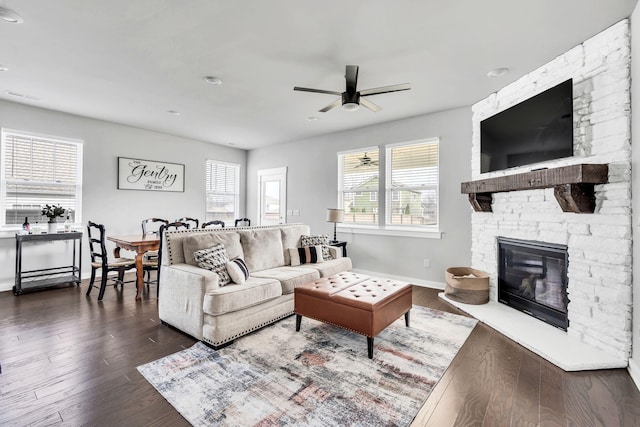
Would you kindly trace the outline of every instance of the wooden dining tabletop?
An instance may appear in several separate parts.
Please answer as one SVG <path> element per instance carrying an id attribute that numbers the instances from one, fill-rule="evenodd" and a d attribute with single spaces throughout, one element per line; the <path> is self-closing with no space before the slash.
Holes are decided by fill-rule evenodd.
<path id="1" fill-rule="evenodd" d="M 107 236 L 107 240 L 114 242 L 116 246 L 114 253 L 116 257 L 119 257 L 120 248 L 137 252 L 136 253 L 135 260 L 137 277 L 136 282 L 137 291 L 136 296 L 137 300 L 141 299 L 143 291 L 144 278 L 143 264 L 142 259 L 145 252 L 159 249 L 160 240 L 158 236 L 154 234 L 140 234 L 120 235 Z"/>

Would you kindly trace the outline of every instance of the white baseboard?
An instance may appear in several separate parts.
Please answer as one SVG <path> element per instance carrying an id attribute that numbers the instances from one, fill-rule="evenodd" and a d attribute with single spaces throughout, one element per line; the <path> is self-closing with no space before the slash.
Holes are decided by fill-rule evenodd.
<path id="1" fill-rule="evenodd" d="M 0 282 L 0 292 L 6 291 L 10 291 L 13 289 L 14 283 L 15 282 Z"/>
<path id="2" fill-rule="evenodd" d="M 396 280 L 401 281 L 408 282 L 414 285 L 436 289 L 443 290 L 445 289 L 445 283 L 430 281 L 423 280 L 409 277 L 393 275 L 382 273 L 358 269 L 352 269 L 351 271 L 361 274 L 366 275 Z"/>
<path id="3" fill-rule="evenodd" d="M 628 362 L 628 367 L 627 369 L 637 388 L 640 390 L 640 365 L 632 358 L 630 358 Z"/>

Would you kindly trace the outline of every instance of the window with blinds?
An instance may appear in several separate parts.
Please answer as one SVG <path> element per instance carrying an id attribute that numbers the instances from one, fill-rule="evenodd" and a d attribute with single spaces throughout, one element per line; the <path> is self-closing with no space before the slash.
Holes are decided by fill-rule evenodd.
<path id="1" fill-rule="evenodd" d="M 219 220 L 232 222 L 239 217 L 239 181 L 240 165 L 210 160 L 206 161 L 206 221 Z"/>
<path id="2" fill-rule="evenodd" d="M 438 186 L 439 182 L 438 159 L 439 140 L 432 139 L 409 144 L 387 146 L 386 153 L 386 221 L 387 225 L 405 225 L 414 226 L 425 225 L 434 226 L 438 224 Z"/>
<path id="3" fill-rule="evenodd" d="M 338 154 L 339 174 L 339 204 L 344 211 L 344 222 L 355 224 L 378 224 L 379 219 L 378 214 L 379 170 L 379 153 L 377 147 L 366 151 Z"/>
<path id="4" fill-rule="evenodd" d="M 82 142 L 3 129 L 1 141 L 2 171 L 1 218 L 3 226 L 22 225 L 26 216 L 30 223 L 46 222 L 47 218 L 41 214 L 42 207 L 46 204 L 60 205 L 66 209 L 72 222 L 77 223 L 81 222 L 82 156 Z"/>

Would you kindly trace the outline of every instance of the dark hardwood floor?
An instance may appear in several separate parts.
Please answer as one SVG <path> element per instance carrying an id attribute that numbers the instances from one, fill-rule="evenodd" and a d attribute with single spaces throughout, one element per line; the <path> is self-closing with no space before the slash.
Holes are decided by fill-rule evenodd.
<path id="1" fill-rule="evenodd" d="M 160 325 L 157 314 L 156 293 L 154 288 L 136 303 L 133 284 L 125 285 L 124 293 L 109 286 L 102 303 L 97 301 L 97 288 L 90 297 L 85 297 L 86 281 L 79 287 L 68 287 L 15 296 L 10 292 L 0 293 L 0 426 L 52 425 L 127 426 L 184 426 L 189 425 L 136 370 L 137 366 L 191 346 L 196 341 L 175 330 Z M 640 426 L 640 395 L 625 369 L 566 373 L 483 324 L 479 323 L 415 419 L 413 426 L 536 426 Z M 460 314 L 458 310 L 437 297 L 438 290 L 414 287 L 414 303 Z"/>

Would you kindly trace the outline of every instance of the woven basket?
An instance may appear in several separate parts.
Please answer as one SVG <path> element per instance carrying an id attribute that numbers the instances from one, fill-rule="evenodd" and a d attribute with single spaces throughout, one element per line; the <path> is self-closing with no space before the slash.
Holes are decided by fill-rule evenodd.
<path id="1" fill-rule="evenodd" d="M 445 296 L 455 301 L 463 303 L 477 305 L 489 302 L 489 277 L 488 273 L 468 267 L 451 267 L 446 269 L 446 279 Z"/>

